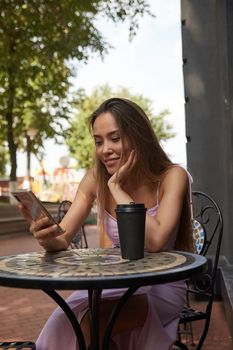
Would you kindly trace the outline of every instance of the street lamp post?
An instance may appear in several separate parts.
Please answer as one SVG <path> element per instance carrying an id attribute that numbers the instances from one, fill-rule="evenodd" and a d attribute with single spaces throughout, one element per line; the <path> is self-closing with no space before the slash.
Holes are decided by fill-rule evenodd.
<path id="1" fill-rule="evenodd" d="M 38 130 L 35 128 L 31 127 L 29 128 L 28 129 L 26 135 L 26 153 L 27 157 L 26 168 L 26 181 L 24 182 L 24 186 L 28 188 L 31 188 L 31 150 L 31 142 L 34 138 L 36 135 Z"/>

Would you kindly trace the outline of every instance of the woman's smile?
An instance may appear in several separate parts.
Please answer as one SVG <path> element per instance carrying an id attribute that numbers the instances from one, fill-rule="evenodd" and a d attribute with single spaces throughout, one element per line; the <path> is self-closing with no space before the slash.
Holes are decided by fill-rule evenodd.
<path id="1" fill-rule="evenodd" d="M 105 159 L 103 162 L 105 166 L 109 173 L 113 173 L 118 170 L 120 166 L 120 162 L 121 158 L 119 157 L 115 157 L 117 158 L 113 158 Z"/>
<path id="2" fill-rule="evenodd" d="M 114 157 L 116 158 L 112 158 L 104 159 L 104 164 L 107 166 L 115 165 L 117 161 L 118 162 L 120 159 L 120 157 Z"/>

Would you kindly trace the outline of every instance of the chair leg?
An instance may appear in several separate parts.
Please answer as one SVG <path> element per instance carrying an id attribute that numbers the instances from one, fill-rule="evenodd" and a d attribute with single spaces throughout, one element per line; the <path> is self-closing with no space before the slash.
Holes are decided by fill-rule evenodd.
<path id="1" fill-rule="evenodd" d="M 210 320 L 206 320 L 205 326 L 202 334 L 199 341 L 197 346 L 196 349 L 197 350 L 201 350 L 207 334 L 209 326 Z"/>
<path id="2" fill-rule="evenodd" d="M 194 338 L 193 333 L 193 331 L 192 322 L 187 323 L 186 325 L 188 324 L 189 329 L 189 333 L 191 340 L 191 344 L 189 345 L 194 346 L 195 346 Z M 190 307 L 190 295 L 187 291 L 186 296 L 186 298 L 187 306 Z"/>
<path id="3" fill-rule="evenodd" d="M 178 326 L 178 330 L 177 339 L 178 341 L 182 342 L 182 337 L 181 337 L 183 334 L 183 338 L 186 344 L 189 344 L 191 346 L 195 346 L 193 331 L 192 322 L 188 322 Z"/>
<path id="4" fill-rule="evenodd" d="M 83 236 L 82 234 L 84 240 L 85 246 L 85 248 L 88 248 L 88 244 L 85 230 L 85 225 L 83 225 L 82 228 L 82 232 Z"/>
<path id="5" fill-rule="evenodd" d="M 192 322 L 189 323 L 190 330 L 191 344 L 190 343 L 191 346 L 195 346 L 194 338 L 193 331 Z"/>
<path id="6" fill-rule="evenodd" d="M 208 332 L 209 327 L 210 323 L 210 319 L 212 308 L 213 300 L 212 303 L 211 301 L 207 307 L 207 311 L 206 309 L 207 316 L 205 322 L 204 329 L 201 336 L 197 346 L 196 349 L 197 350 L 201 350 L 202 347 Z"/>
<path id="7" fill-rule="evenodd" d="M 186 323 L 185 324 L 185 329 L 186 343 L 190 343 L 190 346 L 195 346 L 193 331 L 192 322 L 188 322 Z"/>

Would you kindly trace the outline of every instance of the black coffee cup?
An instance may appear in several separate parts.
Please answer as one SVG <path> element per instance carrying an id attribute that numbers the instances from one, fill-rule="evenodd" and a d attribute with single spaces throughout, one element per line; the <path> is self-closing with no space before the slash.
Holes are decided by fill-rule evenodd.
<path id="1" fill-rule="evenodd" d="M 128 204 L 118 204 L 115 210 L 116 215 L 119 234 L 121 253 L 122 258 L 132 260 L 140 259 L 144 257 L 145 231 L 145 225 L 146 209 L 143 203 L 136 203 L 132 202 Z"/>

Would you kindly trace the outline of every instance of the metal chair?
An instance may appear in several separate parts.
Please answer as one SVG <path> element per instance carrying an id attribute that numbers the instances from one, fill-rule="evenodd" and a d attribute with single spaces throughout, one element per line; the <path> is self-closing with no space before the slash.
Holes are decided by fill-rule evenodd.
<path id="1" fill-rule="evenodd" d="M 72 241 L 70 245 L 71 248 L 88 248 L 88 244 L 86 236 L 85 227 L 85 223 L 76 234 Z M 72 202 L 68 200 L 64 200 L 59 204 L 57 216 L 58 216 L 58 218 L 59 223 L 68 211 L 72 203 Z"/>
<path id="2" fill-rule="evenodd" d="M 27 350 L 31 349 L 32 350 L 36 350 L 36 346 L 33 342 L 29 341 L 22 342 L 20 341 L 15 342 L 11 341 L 13 342 L 0 342 L 0 350 L 9 350 Z"/>
<path id="3" fill-rule="evenodd" d="M 178 334 L 178 338 L 175 344 L 176 348 L 181 349 L 188 350 L 187 339 L 188 334 L 191 338 L 191 345 L 194 346 L 192 326 L 192 322 L 203 320 L 204 324 L 202 333 L 196 346 L 196 350 L 200 350 L 205 340 L 209 327 L 213 302 L 216 294 L 215 289 L 218 264 L 222 238 L 223 230 L 223 220 L 221 210 L 215 201 L 208 195 L 202 192 L 197 191 L 193 191 L 192 195 L 193 201 L 193 228 L 199 226 L 199 233 L 202 233 L 196 237 L 197 232 L 194 231 L 194 235 L 196 252 L 205 256 L 208 254 L 212 258 L 208 259 L 209 265 L 207 272 L 194 280 L 188 281 L 187 300 L 187 304 L 182 311 L 179 323 Z M 192 306 L 191 295 L 195 296 L 204 302 L 205 306 L 204 310 L 197 310 Z"/>

